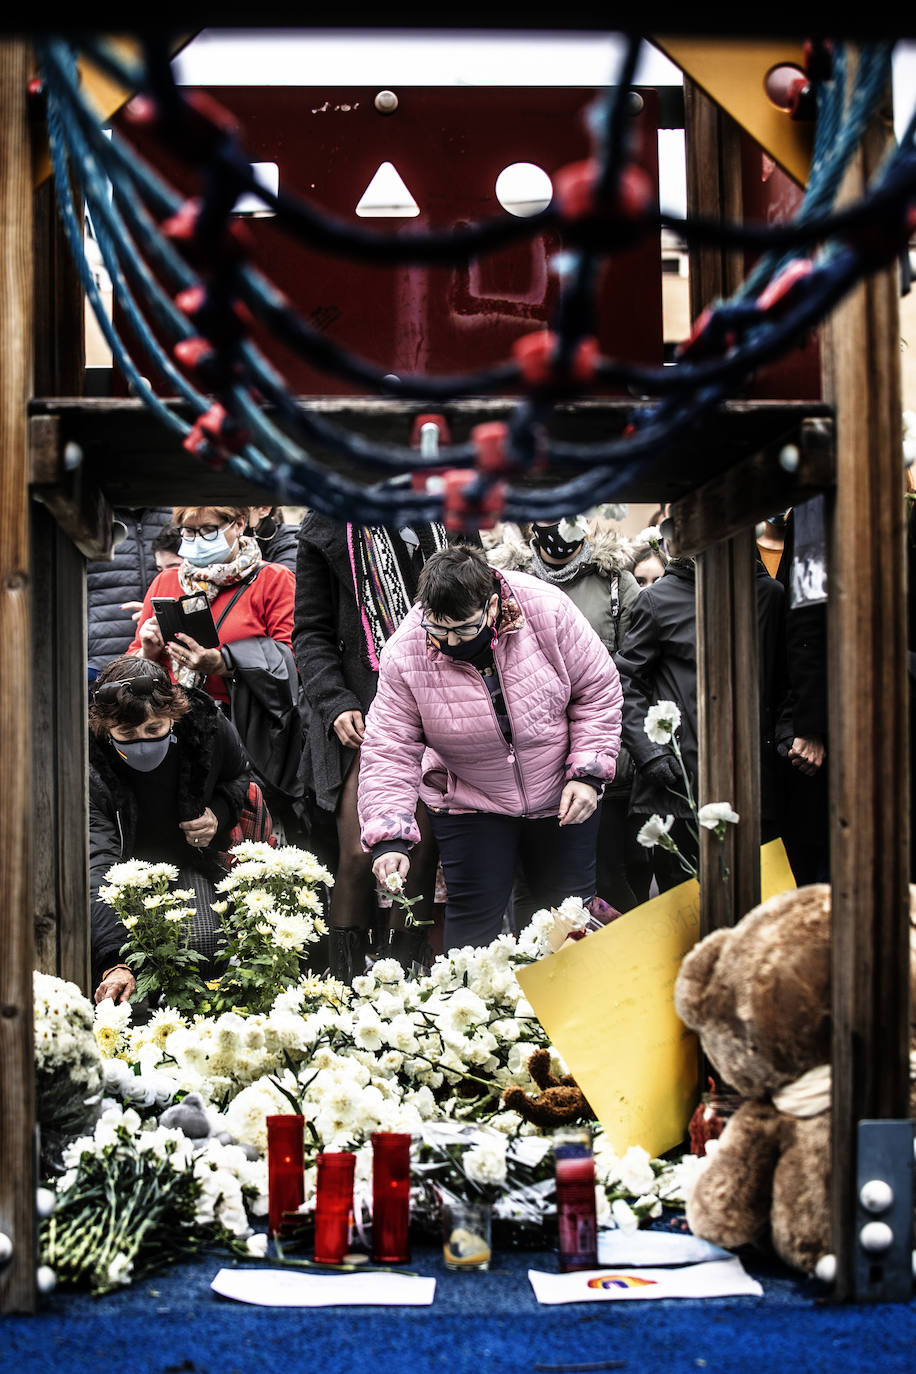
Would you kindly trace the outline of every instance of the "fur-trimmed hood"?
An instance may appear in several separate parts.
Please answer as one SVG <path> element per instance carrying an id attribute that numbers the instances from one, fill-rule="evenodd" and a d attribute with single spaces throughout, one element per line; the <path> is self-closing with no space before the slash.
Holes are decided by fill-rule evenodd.
<path id="1" fill-rule="evenodd" d="M 496 527 L 489 537 L 485 531 L 482 535 L 487 559 L 494 567 L 502 571 L 521 571 L 536 575 L 539 561 L 529 541 L 525 540 L 518 525 L 505 523 Z M 589 534 L 590 559 L 581 566 L 581 575 L 596 571 L 609 579 L 616 573 L 632 570 L 637 545 L 625 537 L 612 532 Z"/>

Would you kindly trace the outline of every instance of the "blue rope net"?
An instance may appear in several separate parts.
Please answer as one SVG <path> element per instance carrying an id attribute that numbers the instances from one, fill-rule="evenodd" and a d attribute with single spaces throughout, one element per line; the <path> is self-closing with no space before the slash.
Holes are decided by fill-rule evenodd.
<path id="1" fill-rule="evenodd" d="M 638 39 L 628 42 L 616 80 L 589 110 L 592 158 L 558 175 L 552 204 L 527 220 L 505 217 L 445 232 L 410 232 L 393 237 L 333 218 L 289 191 L 272 193 L 258 184 L 234 119 L 208 99 L 175 85 L 165 47 L 146 44 L 142 62 L 130 65 L 97 40 L 83 44 L 84 55 L 126 88 L 142 93 L 135 107 L 167 148 L 196 171 L 201 194 L 188 202 L 121 138 L 109 139 L 80 89 L 76 44 L 55 38 L 38 45 L 58 206 L 85 290 L 116 364 L 137 396 L 200 458 L 247 478 L 282 501 L 309 506 L 337 519 L 384 525 L 443 519 L 452 528 L 475 528 L 501 518 L 523 521 L 579 511 L 623 497 L 659 457 L 696 438 L 699 427 L 762 367 L 803 339 L 861 279 L 891 262 L 905 247 L 916 188 L 916 116 L 859 204 L 836 209 L 837 194 L 850 160 L 890 83 L 890 44 L 860 47 L 856 62 L 837 44 L 825 76 L 811 82 L 818 102 L 815 147 L 807 193 L 795 221 L 781 226 L 731 225 L 660 214 L 641 172 L 631 161 L 625 110 L 639 49 Z M 231 212 L 243 192 L 255 194 L 272 210 L 283 230 L 322 251 L 377 265 L 458 263 L 554 228 L 562 235 L 559 303 L 551 329 L 530 337 L 501 365 L 460 376 L 392 375 L 316 331 L 251 261 L 244 233 Z M 596 282 L 603 260 L 666 226 L 688 242 L 764 251 L 734 297 L 711 304 L 673 366 L 654 368 L 600 356 L 595 338 Z M 477 426 L 470 440 L 428 456 L 411 447 L 373 442 L 299 405 L 282 376 L 249 338 L 253 319 L 315 367 L 382 396 L 441 405 L 464 397 L 522 393 L 505 424 Z M 608 386 L 629 388 L 650 399 L 634 405 L 624 436 L 586 445 L 547 436 L 555 405 Z M 82 224 L 70 179 L 85 203 L 121 311 L 145 358 L 142 372 L 106 312 L 84 252 Z M 359 482 L 314 457 L 316 449 L 345 459 L 373 476 Z M 144 371 L 188 404 L 190 424 L 156 394 Z M 547 486 L 543 473 L 563 474 Z"/>

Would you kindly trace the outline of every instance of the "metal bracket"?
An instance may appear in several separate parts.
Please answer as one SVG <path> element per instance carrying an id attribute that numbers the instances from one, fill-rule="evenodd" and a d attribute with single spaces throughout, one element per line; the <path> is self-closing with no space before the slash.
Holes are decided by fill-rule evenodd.
<path id="1" fill-rule="evenodd" d="M 855 1301 L 909 1301 L 913 1294 L 913 1207 L 914 1123 L 909 1120 L 861 1120 L 858 1125 L 854 1282 Z"/>

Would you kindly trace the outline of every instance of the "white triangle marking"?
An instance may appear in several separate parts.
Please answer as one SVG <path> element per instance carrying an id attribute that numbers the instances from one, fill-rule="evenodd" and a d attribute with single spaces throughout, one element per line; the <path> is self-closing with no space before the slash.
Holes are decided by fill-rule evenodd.
<path id="1" fill-rule="evenodd" d="M 420 214 L 419 207 L 393 164 L 389 160 L 381 163 L 364 192 L 356 208 L 356 215 L 362 217 L 414 217 Z"/>

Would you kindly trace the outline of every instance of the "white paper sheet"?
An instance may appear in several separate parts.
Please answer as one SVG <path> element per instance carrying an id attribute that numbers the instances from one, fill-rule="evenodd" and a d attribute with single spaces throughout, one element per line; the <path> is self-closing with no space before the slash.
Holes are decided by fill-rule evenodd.
<path id="1" fill-rule="evenodd" d="M 732 1257 L 726 1261 L 717 1261 L 673 1269 L 608 1269 L 559 1274 L 529 1270 L 528 1275 L 538 1301 L 541 1305 L 580 1302 L 673 1298 L 697 1298 L 745 1295 L 763 1297 L 762 1286 L 747 1274 L 738 1258 Z"/>
<path id="2" fill-rule="evenodd" d="M 598 1235 L 598 1261 L 603 1266 L 633 1267 L 693 1264 L 715 1260 L 727 1260 L 733 1257 L 727 1250 L 687 1233 L 641 1230 L 630 1232 L 616 1229 L 600 1231 Z"/>
<path id="3" fill-rule="evenodd" d="M 211 1284 L 212 1291 L 220 1296 L 255 1305 L 283 1307 L 310 1307 L 340 1305 L 403 1306 L 432 1304 L 435 1295 L 436 1279 L 394 1273 L 314 1274 L 284 1269 L 240 1269 L 224 1268 L 217 1273 Z"/>

